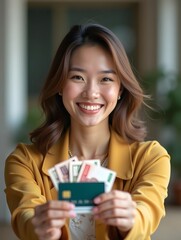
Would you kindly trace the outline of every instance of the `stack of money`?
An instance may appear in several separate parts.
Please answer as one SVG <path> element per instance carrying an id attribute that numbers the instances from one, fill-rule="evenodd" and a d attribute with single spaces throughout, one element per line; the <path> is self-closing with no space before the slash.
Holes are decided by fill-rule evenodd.
<path id="1" fill-rule="evenodd" d="M 65 200 L 70 201 L 74 203 L 76 207 L 75 209 L 77 213 L 90 213 L 93 206 L 94 206 L 93 199 L 98 195 L 104 192 L 109 192 L 111 189 L 114 182 L 116 176 L 116 172 L 101 166 L 99 159 L 81 160 L 81 161 L 75 156 L 67 160 L 57 164 L 53 167 L 48 170 L 49 174 L 54 186 L 59 193 L 59 200 Z"/>
<path id="2" fill-rule="evenodd" d="M 98 159 L 82 160 L 80 162 L 76 156 L 72 157 L 67 160 L 57 164 L 53 167 L 48 170 L 51 179 L 55 188 L 58 190 L 59 186 L 59 182 L 105 182 L 105 190 L 106 192 L 110 191 L 114 182 L 116 176 L 115 172 L 100 165 L 100 160 Z"/>

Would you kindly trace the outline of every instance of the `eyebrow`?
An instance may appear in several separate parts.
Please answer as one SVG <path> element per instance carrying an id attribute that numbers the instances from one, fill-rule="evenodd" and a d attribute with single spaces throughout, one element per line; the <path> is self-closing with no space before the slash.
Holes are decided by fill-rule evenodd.
<path id="1" fill-rule="evenodd" d="M 113 69 L 110 69 L 106 70 L 102 70 L 97 73 L 104 73 L 111 74 L 109 73 L 113 74 L 117 74 L 116 73 Z M 87 71 L 83 69 L 78 67 L 73 67 L 68 70 L 70 71 L 76 71 L 85 72 Z"/>

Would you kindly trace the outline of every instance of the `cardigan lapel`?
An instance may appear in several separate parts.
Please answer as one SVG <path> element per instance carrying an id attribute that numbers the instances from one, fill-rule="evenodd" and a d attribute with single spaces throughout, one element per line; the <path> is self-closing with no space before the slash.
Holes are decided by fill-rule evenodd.
<path id="1" fill-rule="evenodd" d="M 111 130 L 111 137 L 110 141 L 109 150 L 108 168 L 111 169 L 117 173 L 117 177 L 124 180 L 132 178 L 133 174 L 133 169 L 131 153 L 131 149 L 129 143 L 127 142 L 118 135 L 115 131 Z"/>
<path id="2" fill-rule="evenodd" d="M 44 174 L 49 175 L 48 173 L 48 169 L 52 167 L 56 164 L 68 159 L 69 158 L 68 154 L 69 138 L 69 131 L 67 131 L 63 137 L 57 143 L 51 147 L 49 151 L 46 155 L 44 159 L 42 167 L 42 172 L 43 170 Z"/>

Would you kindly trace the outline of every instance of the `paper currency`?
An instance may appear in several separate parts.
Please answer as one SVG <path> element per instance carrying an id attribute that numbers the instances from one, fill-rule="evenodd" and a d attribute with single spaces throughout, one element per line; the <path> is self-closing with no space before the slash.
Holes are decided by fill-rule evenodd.
<path id="1" fill-rule="evenodd" d="M 77 182 L 105 182 L 105 191 L 108 192 L 110 191 L 114 182 L 116 176 L 116 172 L 113 171 L 109 169 L 103 167 L 90 164 L 86 163 L 83 163 L 77 179 Z"/>
<path id="2" fill-rule="evenodd" d="M 69 167 L 69 176 L 70 182 L 77 182 L 77 178 L 79 174 L 80 168 L 81 170 L 82 162 L 83 161 L 80 161 L 76 162 L 70 162 Z"/>
<path id="3" fill-rule="evenodd" d="M 89 159 L 91 160 L 86 160 L 78 161 L 70 162 L 69 165 L 69 178 L 70 182 L 77 182 L 77 180 L 82 164 L 86 162 L 86 163 L 90 164 L 94 164 L 95 165 L 100 166 L 100 160 L 98 159 Z"/>
<path id="4" fill-rule="evenodd" d="M 48 172 L 53 184 L 56 189 L 57 190 L 58 190 L 59 178 L 57 173 L 55 167 L 51 167 L 53 168 L 48 169 Z"/>
<path id="5" fill-rule="evenodd" d="M 57 164 L 55 166 L 56 171 L 59 178 L 59 181 L 62 182 L 67 182 L 71 181 L 69 179 L 69 166 L 70 162 L 78 162 L 78 158 L 75 156 L 67 160 Z"/>

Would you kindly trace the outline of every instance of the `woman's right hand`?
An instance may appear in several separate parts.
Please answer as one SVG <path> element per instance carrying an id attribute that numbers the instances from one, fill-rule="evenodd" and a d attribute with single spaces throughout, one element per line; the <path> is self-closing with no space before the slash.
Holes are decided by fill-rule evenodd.
<path id="1" fill-rule="evenodd" d="M 60 239 L 62 233 L 61 229 L 65 224 L 66 218 L 74 218 L 76 215 L 74 211 L 75 206 L 71 203 L 65 201 L 61 201 L 51 200 L 53 201 L 48 201 L 47 203 L 40 205 L 38 205 L 35 209 L 35 214 L 33 218 L 32 219 L 32 223 L 35 229 L 35 233 L 37 234 L 39 240 L 56 240 Z"/>

